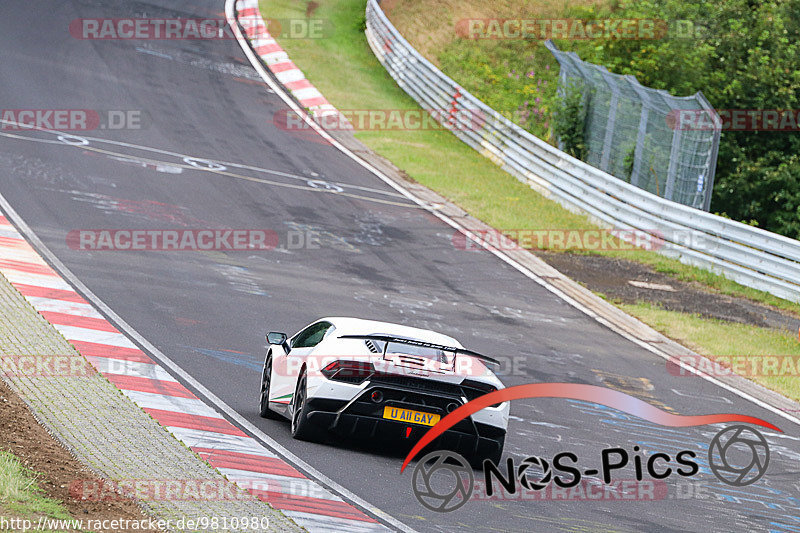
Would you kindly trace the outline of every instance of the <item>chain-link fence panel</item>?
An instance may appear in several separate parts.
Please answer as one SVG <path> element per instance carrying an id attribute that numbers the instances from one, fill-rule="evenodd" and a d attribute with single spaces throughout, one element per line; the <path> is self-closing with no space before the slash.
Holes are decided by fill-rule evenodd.
<path id="1" fill-rule="evenodd" d="M 560 65 L 559 94 L 563 96 L 567 90 L 581 90 L 586 114 L 584 134 L 587 151 L 586 162 L 616 177 L 659 196 L 685 205 L 709 211 L 720 135 L 721 119 L 700 91 L 691 97 L 675 97 L 664 91 L 645 87 L 632 76 L 613 74 L 604 67 L 583 61 L 573 52 L 563 52 L 549 40 L 545 43 Z M 698 120 L 699 113 L 705 116 L 703 120 Z"/>

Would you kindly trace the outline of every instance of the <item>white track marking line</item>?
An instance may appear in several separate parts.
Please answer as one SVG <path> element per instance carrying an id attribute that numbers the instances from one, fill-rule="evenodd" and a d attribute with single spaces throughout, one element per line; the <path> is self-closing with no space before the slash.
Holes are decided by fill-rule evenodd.
<path id="1" fill-rule="evenodd" d="M 109 332 L 72 326 L 54 324 L 54 326 L 68 340 L 89 342 L 97 344 L 103 344 L 117 347 L 137 349 L 138 347 L 133 343 L 124 335 L 118 332 Z"/>
<path id="2" fill-rule="evenodd" d="M 368 522 L 346 519 L 335 517 L 325 517 L 324 521 L 320 520 L 320 516 L 309 513 L 299 511 L 281 510 L 282 513 L 292 519 L 301 526 L 318 533 L 341 533 L 346 531 L 348 533 L 367 533 L 376 531 L 378 524 Z"/>
<path id="3" fill-rule="evenodd" d="M 140 391 L 123 389 L 122 392 L 142 408 L 147 408 L 156 409 L 191 415 L 223 419 L 222 415 L 217 412 L 199 399 L 179 397 Z"/>
<path id="4" fill-rule="evenodd" d="M 17 261 L 34 265 L 41 265 L 48 266 L 46 262 L 31 248 L 27 247 L 0 247 L 0 259 L 7 260 Z"/>
<path id="5" fill-rule="evenodd" d="M 0 271 L 7 278 L 9 282 L 34 286 L 45 288 L 62 290 L 67 291 L 73 291 L 72 287 L 61 278 L 48 275 L 33 274 L 16 270 L 10 268 L 0 267 Z"/>
<path id="6" fill-rule="evenodd" d="M 74 302 L 43 297 L 29 296 L 25 296 L 29 303 L 35 307 L 37 311 L 46 311 L 55 312 L 77 316 L 106 320 L 103 316 L 95 310 L 91 304 Z"/>
<path id="7" fill-rule="evenodd" d="M 124 375 L 124 376 L 144 378 L 159 381 L 170 382 L 174 383 L 178 381 L 159 365 L 118 359 L 92 356 L 86 356 L 86 359 L 103 374 Z"/>
<path id="8" fill-rule="evenodd" d="M 421 208 L 416 205 L 360 195 L 347 191 L 347 189 L 355 189 L 395 197 L 402 197 L 389 191 L 376 189 L 355 185 L 339 184 L 339 191 L 331 188 L 312 186 L 311 182 L 319 181 L 319 178 L 294 177 L 307 183 L 304 185 L 280 182 L 258 177 L 238 174 L 228 171 L 223 168 L 205 167 L 192 164 L 175 163 L 102 149 L 89 145 L 88 140 L 82 138 L 85 142 L 81 144 L 64 144 L 63 146 L 79 147 L 83 150 L 103 154 L 112 158 L 154 165 L 160 165 L 192 170 L 199 170 L 208 173 L 280 187 L 285 187 L 311 191 L 328 194 L 334 194 L 378 203 L 382 203 L 412 209 Z"/>
<path id="9" fill-rule="evenodd" d="M 4 226 L 0 226 L 0 238 L 20 240 L 20 242 L 24 242 L 24 238 L 11 226 L 7 226 L 3 225 Z"/>
<path id="10" fill-rule="evenodd" d="M 277 454 L 271 453 L 262 445 L 252 437 L 245 437 L 234 435 L 230 435 L 188 428 L 182 428 L 174 427 L 172 432 L 177 438 L 186 444 L 189 448 L 202 448 L 213 449 L 217 451 L 226 451 L 253 455 L 271 458 L 280 458 Z"/>
<path id="11" fill-rule="evenodd" d="M 340 497 L 328 491 L 312 479 L 283 476 L 233 468 L 217 467 L 219 471 L 229 479 L 247 487 L 257 490 L 269 490 L 286 494 L 339 502 L 343 501 Z"/>
<path id="12" fill-rule="evenodd" d="M 305 79 L 304 74 L 300 70 L 295 68 L 283 71 L 275 74 L 276 77 L 283 83 L 289 83 Z"/>
<path id="13" fill-rule="evenodd" d="M 305 100 L 305 99 L 321 97 L 323 95 L 314 87 L 306 87 L 308 88 L 299 89 L 292 91 L 293 95 L 299 100 Z"/>

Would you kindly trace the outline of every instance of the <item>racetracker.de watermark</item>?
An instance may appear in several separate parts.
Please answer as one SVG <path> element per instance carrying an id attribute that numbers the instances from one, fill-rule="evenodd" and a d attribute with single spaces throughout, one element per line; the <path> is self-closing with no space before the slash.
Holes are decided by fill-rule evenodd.
<path id="1" fill-rule="evenodd" d="M 84 501 L 123 501 L 129 499 L 134 499 L 142 501 L 227 501 L 250 500 L 255 499 L 252 495 L 242 490 L 236 485 L 224 479 L 188 479 L 184 480 L 170 479 L 132 479 L 115 481 L 109 480 L 75 480 L 69 484 L 70 497 L 75 500 Z"/>
<path id="2" fill-rule="evenodd" d="M 661 233 L 655 230 L 644 231 L 640 230 L 608 229 L 576 230 L 552 229 L 522 229 L 500 230 L 487 229 L 489 230 L 471 230 L 471 237 L 460 231 L 454 232 L 451 240 L 454 247 L 460 250 L 473 250 L 486 249 L 504 251 L 526 249 L 573 250 L 633 250 L 637 249 L 658 250 L 662 248 L 664 243 Z"/>
<path id="3" fill-rule="evenodd" d="M 599 478 L 582 479 L 577 486 L 566 488 L 553 484 L 539 490 L 519 489 L 512 493 L 501 486 L 496 486 L 493 491 L 487 491 L 485 481 L 476 478 L 470 501 L 500 501 L 587 502 L 647 502 L 669 500 L 711 500 L 717 497 L 711 484 L 700 481 L 682 479 L 671 482 L 650 479 L 638 480 L 634 479 L 616 480 L 609 484 L 603 483 Z"/>
<path id="4" fill-rule="evenodd" d="M 455 26 L 456 35 L 464 39 L 531 40 L 560 39 L 565 40 L 656 40 L 669 38 L 680 39 L 693 39 L 705 37 L 708 29 L 705 24 L 690 20 L 632 19 L 582 19 L 568 18 L 546 19 L 522 18 L 471 18 L 459 20 Z"/>
<path id="5" fill-rule="evenodd" d="M 5 354 L 0 356 L 0 375 L 11 378 L 85 377 L 97 376 L 97 372 L 84 357 L 76 355 L 44 354 L 33 355 L 17 354 Z"/>
<path id="6" fill-rule="evenodd" d="M 275 231 L 266 229 L 112 229 L 74 229 L 67 234 L 66 241 L 69 247 L 74 250 L 91 251 L 236 251 L 271 250 L 278 246 L 279 237 Z"/>
<path id="7" fill-rule="evenodd" d="M 311 118 L 320 127 L 328 131 L 402 131 L 455 130 L 474 131 L 484 127 L 487 122 L 487 114 L 479 110 L 456 109 L 454 104 L 452 108 L 438 109 L 342 109 Z M 276 127 L 285 131 L 305 131 L 313 129 L 304 118 L 290 110 L 279 110 L 273 116 L 273 123 Z"/>
<path id="8" fill-rule="evenodd" d="M 280 494 L 286 497 L 319 498 L 326 498 L 327 492 L 320 485 L 308 483 L 305 479 L 270 479 L 264 478 L 238 479 L 235 484 L 223 478 L 196 478 L 194 479 L 133 479 L 115 480 L 75 479 L 69 485 L 69 493 L 71 498 L 78 501 L 106 502 L 133 499 L 140 501 L 248 501 L 256 499 L 261 493 Z M 209 458 L 213 463 L 213 455 Z"/>
<path id="9" fill-rule="evenodd" d="M 123 531 L 227 531 L 231 530 L 258 531 L 270 531 L 270 521 L 268 516 L 230 516 L 226 515 L 214 516 L 185 517 L 166 519 L 158 519 L 154 517 L 139 519 L 115 518 L 54 518 L 44 515 L 39 516 L 36 521 L 30 518 L 8 517 L 0 515 L 0 531 L 11 531 L 25 533 L 29 531 L 57 531 L 61 532 L 74 531 L 78 532 L 91 531 L 112 531 L 117 533 Z"/>
<path id="10" fill-rule="evenodd" d="M 800 109 L 715 109 L 716 114 L 710 110 L 702 109 L 684 109 L 682 110 L 674 110 L 666 115 L 667 126 L 674 130 L 693 131 L 759 131 L 782 132 L 800 132 Z"/>
<path id="11" fill-rule="evenodd" d="M 525 376 L 529 373 L 526 356 L 505 356 L 493 354 L 492 358 L 498 363 L 487 363 L 472 356 L 447 354 L 447 361 L 441 361 L 437 358 L 418 356 L 412 366 L 402 362 L 403 356 L 400 356 L 400 364 L 396 364 L 391 353 L 387 360 L 380 354 L 360 355 L 334 355 L 312 354 L 300 361 L 296 358 L 280 359 L 273 362 L 272 371 L 275 375 L 289 377 L 297 376 L 303 369 L 311 375 L 318 375 L 336 363 L 339 378 L 366 378 L 374 374 L 378 374 L 387 381 L 394 379 L 401 380 L 410 376 L 415 378 L 434 376 L 446 369 L 466 377 L 505 376 Z M 388 366 L 387 361 L 394 364 Z"/>
<path id="12" fill-rule="evenodd" d="M 655 501 L 667 499 L 669 492 L 669 486 L 665 480 L 638 480 L 634 479 L 616 480 L 608 484 L 603 483 L 600 479 L 589 478 L 581 480 L 577 485 L 568 488 L 549 483 L 543 490 L 531 490 L 519 488 L 512 493 L 500 485 L 493 490 L 487 492 L 485 480 L 475 480 L 472 494 L 470 500 L 475 501 L 563 501 L 578 502 L 585 501 L 589 502 L 598 501 Z"/>
<path id="13" fill-rule="evenodd" d="M 751 377 L 800 377 L 800 355 L 742 355 L 714 356 L 713 360 L 697 355 L 683 355 L 667 359 L 666 366 L 669 373 L 675 376 L 686 377 L 694 377 L 701 373 L 716 377 L 734 376 Z"/>
<path id="14" fill-rule="evenodd" d="M 97 130 L 141 130 L 145 128 L 148 122 L 148 116 L 141 110 L 105 110 L 83 109 L 1 109 L 0 114 L 0 129 L 13 131 L 26 130 L 88 131 Z"/>
<path id="15" fill-rule="evenodd" d="M 205 40 L 236 39 L 236 34 L 225 18 L 81 18 L 70 21 L 69 32 L 74 39 L 89 40 Z M 318 39 L 330 37 L 333 33 L 333 26 L 328 19 L 294 18 L 292 19 L 265 19 L 265 28 L 269 35 L 276 38 L 305 39 Z M 246 17 L 239 20 L 247 34 L 253 36 L 264 27 L 258 17 Z"/>

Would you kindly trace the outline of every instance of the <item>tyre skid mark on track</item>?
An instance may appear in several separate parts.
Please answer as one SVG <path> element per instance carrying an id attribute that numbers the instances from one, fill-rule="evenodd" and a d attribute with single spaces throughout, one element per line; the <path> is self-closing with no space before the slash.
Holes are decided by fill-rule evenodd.
<path id="1" fill-rule="evenodd" d="M 313 533 L 343 530 L 360 532 L 388 530 L 384 525 L 307 477 L 232 424 L 181 384 L 105 319 L 49 266 L 6 218 L 0 213 L 0 271 L 43 317 L 53 324 L 94 367 L 174 435 L 213 466 L 224 469 L 226 475 L 253 495 L 270 504 Z"/>

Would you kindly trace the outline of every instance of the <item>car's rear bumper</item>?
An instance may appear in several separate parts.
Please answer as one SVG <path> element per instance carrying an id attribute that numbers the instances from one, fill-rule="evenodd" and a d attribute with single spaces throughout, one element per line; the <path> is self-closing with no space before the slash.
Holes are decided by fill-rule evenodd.
<path id="1" fill-rule="evenodd" d="M 308 403 L 308 418 L 312 423 L 317 424 L 342 437 L 367 438 L 374 440 L 387 440 L 392 442 L 413 444 L 429 430 L 430 426 L 382 418 L 385 406 L 404 408 L 426 413 L 437 414 L 443 417 L 455 407 L 463 406 L 463 398 L 442 394 L 435 395 L 402 387 L 388 387 L 384 385 L 368 386 L 355 398 L 349 401 L 320 398 L 309 398 Z M 456 425 L 434 441 L 431 447 L 448 449 L 467 455 L 491 456 L 497 451 L 506 432 L 505 428 L 474 421 L 471 416 Z M 380 390 L 384 397 L 382 402 L 372 402 L 371 395 L 374 390 Z"/>

